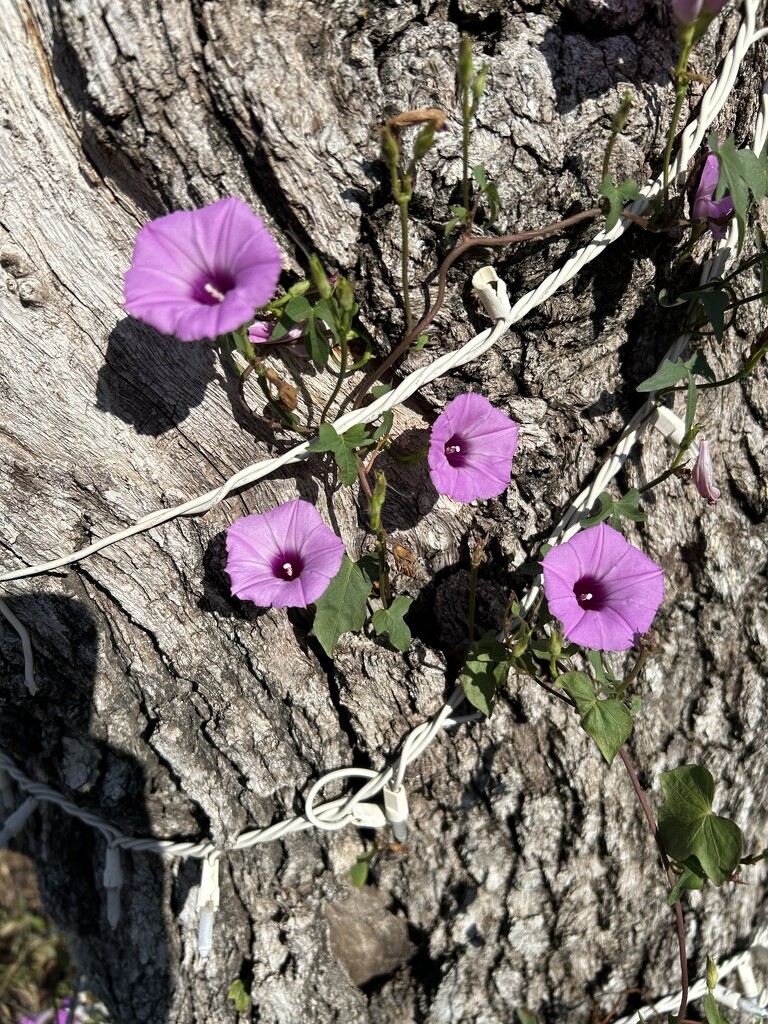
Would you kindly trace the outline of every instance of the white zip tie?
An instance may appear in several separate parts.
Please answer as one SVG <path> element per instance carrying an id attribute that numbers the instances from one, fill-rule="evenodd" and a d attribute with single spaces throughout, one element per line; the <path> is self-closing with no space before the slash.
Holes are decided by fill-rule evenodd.
<path id="1" fill-rule="evenodd" d="M 16 836 L 24 827 L 31 816 L 38 806 L 38 800 L 33 797 L 29 797 L 5 820 L 3 828 L 0 831 L 0 847 L 7 845 L 10 839 Z"/>
<path id="2" fill-rule="evenodd" d="M 407 823 L 409 816 L 409 808 L 406 790 L 403 785 L 396 789 L 391 788 L 391 784 L 383 788 L 384 807 L 387 820 L 391 826 L 394 838 L 399 843 L 404 843 L 407 838 Z"/>
<path id="3" fill-rule="evenodd" d="M 205 858 L 202 863 L 201 879 L 197 899 L 197 908 L 199 912 L 198 951 L 201 959 L 208 959 L 213 943 L 213 934 L 214 916 L 219 907 L 220 898 L 219 877 L 219 854 L 217 850 Z"/>
<path id="4" fill-rule="evenodd" d="M 109 844 L 106 849 L 105 864 L 103 876 L 103 884 L 106 891 L 108 921 L 113 931 L 117 926 L 121 917 L 120 894 L 124 879 L 121 862 L 120 848 L 113 844 Z"/>

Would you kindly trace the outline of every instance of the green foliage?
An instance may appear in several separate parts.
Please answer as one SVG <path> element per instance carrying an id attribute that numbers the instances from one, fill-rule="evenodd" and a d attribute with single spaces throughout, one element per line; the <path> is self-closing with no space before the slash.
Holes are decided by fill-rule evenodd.
<path id="1" fill-rule="evenodd" d="M 452 204 L 449 208 L 453 216 L 446 226 L 444 236 L 447 238 L 458 224 L 466 225 L 468 218 L 468 211 L 466 207 Z"/>
<path id="2" fill-rule="evenodd" d="M 345 632 L 362 630 L 365 621 L 367 601 L 371 591 L 372 579 L 368 572 L 368 565 L 363 562 L 352 562 L 345 553 L 339 572 L 331 581 L 325 592 L 315 603 L 316 612 L 313 627 L 315 635 L 328 656 L 332 657 L 335 646 L 340 636 Z"/>
<path id="3" fill-rule="evenodd" d="M 597 499 L 601 507 L 598 512 L 592 516 L 581 521 L 580 525 L 583 529 L 593 526 L 610 519 L 609 525 L 616 530 L 620 530 L 622 518 L 637 522 L 642 522 L 646 520 L 646 515 L 640 511 L 639 506 L 640 495 L 638 490 L 634 488 L 618 499 L 614 499 L 607 491 L 601 492 Z"/>
<path id="4" fill-rule="evenodd" d="M 370 858 L 368 854 L 362 854 L 356 861 L 348 871 L 348 875 L 353 885 L 359 888 L 364 887 L 369 877 L 370 866 L 369 862 Z"/>
<path id="5" fill-rule="evenodd" d="M 714 373 L 709 365 L 703 352 L 697 351 L 687 361 L 680 358 L 674 363 L 669 360 L 664 360 L 655 374 L 638 385 L 636 390 L 641 393 L 646 393 L 663 390 L 675 386 L 681 381 L 695 374 L 702 377 L 708 382 L 714 382 L 716 378 Z"/>
<path id="6" fill-rule="evenodd" d="M 595 691 L 593 683 L 586 674 L 578 672 L 571 672 L 561 675 L 557 680 L 557 684 L 563 688 L 575 704 L 581 720 L 582 727 L 595 741 L 606 760 L 610 764 L 631 733 L 632 725 L 632 716 L 622 701 L 614 698 L 600 700 Z"/>
<path id="7" fill-rule="evenodd" d="M 494 182 L 488 180 L 486 174 L 485 168 L 483 164 L 479 163 L 472 168 L 472 174 L 480 189 L 481 193 L 487 201 L 489 210 L 489 223 L 493 223 L 498 217 L 501 210 L 501 203 L 497 187 Z"/>
<path id="8" fill-rule="evenodd" d="M 742 833 L 738 826 L 729 819 L 715 815 L 711 810 L 716 786 L 708 769 L 695 765 L 687 765 L 661 775 L 660 780 L 665 802 L 659 813 L 658 822 L 661 838 L 669 856 L 683 864 L 689 864 L 689 859 L 695 857 L 706 875 L 718 886 L 729 879 L 738 866 L 742 850 Z"/>
<path id="9" fill-rule="evenodd" d="M 506 682 L 511 666 L 506 649 L 496 638 L 496 632 L 492 630 L 487 632 L 477 641 L 470 644 L 459 680 L 470 703 L 487 716 L 491 715 L 498 691 Z"/>
<path id="10" fill-rule="evenodd" d="M 599 191 L 607 200 L 608 208 L 605 227 L 606 231 L 611 231 L 618 221 L 624 206 L 627 202 L 638 199 L 640 195 L 637 184 L 633 179 L 626 180 L 614 186 L 611 174 L 606 174 L 603 178 Z"/>
<path id="11" fill-rule="evenodd" d="M 706 1024 L 729 1024 L 728 1020 L 721 1011 L 717 1002 L 711 992 L 704 997 L 703 1002 Z"/>
<path id="12" fill-rule="evenodd" d="M 717 132 L 713 132 L 708 139 L 710 149 L 719 159 L 719 179 L 714 198 L 720 200 L 727 190 L 731 197 L 738 226 L 739 250 L 743 244 L 746 219 L 750 204 L 750 193 L 754 204 L 759 204 L 768 194 L 768 162 L 766 158 L 766 148 L 759 156 L 750 150 L 736 150 L 732 134 L 723 143 L 719 142 Z"/>
<path id="13" fill-rule="evenodd" d="M 700 302 L 711 325 L 718 342 L 722 342 L 725 328 L 725 313 L 731 306 L 731 297 L 724 289 L 716 287 L 704 289 L 687 291 L 679 294 L 675 299 L 671 299 L 666 289 L 662 289 L 659 294 L 659 303 L 666 308 L 674 308 L 692 301 Z"/>
<path id="14" fill-rule="evenodd" d="M 695 858 L 689 858 L 668 897 L 667 902 L 671 906 L 679 900 L 685 891 L 697 891 L 702 889 L 704 880 L 702 870 Z"/>
<path id="15" fill-rule="evenodd" d="M 519 1023 L 520 1024 L 539 1024 L 539 1020 L 536 1014 L 525 1009 L 521 1008 L 517 1008 L 516 1013 Z"/>
<path id="16" fill-rule="evenodd" d="M 319 426 L 319 438 L 308 446 L 310 452 L 332 452 L 339 471 L 339 479 L 343 485 L 350 486 L 357 480 L 359 464 L 354 441 L 359 435 L 359 430 L 350 438 L 351 431 L 340 436 L 332 425 L 323 422 Z"/>
<path id="17" fill-rule="evenodd" d="M 228 990 L 227 999 L 234 1003 L 234 1008 L 237 1012 L 242 1013 L 248 1011 L 252 1002 L 250 994 L 246 990 L 243 982 L 240 978 L 233 981 Z"/>
<path id="18" fill-rule="evenodd" d="M 400 594 L 394 599 L 389 607 L 379 609 L 372 615 L 372 623 L 377 635 L 387 634 L 393 647 L 402 652 L 408 651 L 412 638 L 410 630 L 404 619 L 412 603 L 412 598 Z"/>

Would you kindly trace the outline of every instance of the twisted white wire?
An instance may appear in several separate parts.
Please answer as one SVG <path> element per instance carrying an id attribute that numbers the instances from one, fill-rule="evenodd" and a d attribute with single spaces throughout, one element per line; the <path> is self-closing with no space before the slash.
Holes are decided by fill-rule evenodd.
<path id="1" fill-rule="evenodd" d="M 241 834 L 227 851 L 241 850 L 309 828 L 332 831 L 350 824 L 369 828 L 377 806 L 364 802 L 390 784 L 393 791 L 401 788 L 408 765 L 418 758 L 441 730 L 482 716 L 453 716 L 464 697 L 459 686 L 433 720 L 417 725 L 404 740 L 399 758 L 388 768 L 378 773 L 367 769 L 345 768 L 335 770 L 318 779 L 307 793 L 304 814 Z M 516 322 L 551 296 L 630 227 L 630 220 L 621 218 L 610 232 L 601 231 L 558 270 L 509 308 L 504 286 L 489 270 L 478 293 L 496 323 L 452 353 L 447 353 L 406 377 L 397 387 L 365 407 L 340 416 L 333 424 L 340 434 L 356 424 L 369 423 L 404 401 L 425 385 L 484 353 Z M 64 567 L 114 544 L 179 516 L 204 513 L 224 499 L 233 489 L 256 482 L 280 467 L 307 459 L 309 440 L 276 458 L 256 462 L 230 477 L 223 485 L 176 507 L 157 510 L 133 524 L 63 558 L 0 574 L 0 582 L 9 582 Z M 214 870 L 222 851 L 207 839 L 196 843 L 126 836 L 98 815 L 82 809 L 49 786 L 31 779 L 0 751 L 0 767 L 32 800 L 51 803 L 102 833 L 112 851 L 121 849 L 203 859 L 207 872 Z M 671 168 L 672 179 L 679 177 L 733 89 L 741 62 L 752 44 L 765 36 L 768 30 L 755 31 L 756 0 L 745 0 L 741 27 L 717 77 L 702 98 L 700 117 L 683 130 L 677 157 Z M 598 494 L 615 477 L 655 412 L 653 395 L 628 424 L 613 453 L 597 474 L 594 481 L 575 498 L 548 538 L 548 544 L 566 540 L 578 527 L 579 519 L 593 506 Z M 27 631 L 1 598 L 0 612 L 17 632 L 22 642 L 27 686 L 35 693 L 32 649 Z M 315 797 L 326 784 L 351 777 L 367 780 L 357 792 L 314 806 Z M 734 222 L 714 257 L 703 268 L 701 280 L 704 284 L 720 274 L 737 238 Z M 760 153 L 768 135 L 768 97 L 764 88 L 752 148 Z M 639 216 L 663 187 L 662 175 L 641 189 L 641 198 L 626 208 Z M 684 334 L 673 343 L 664 358 L 674 360 L 686 349 L 690 335 Z M 720 969 L 721 976 L 747 962 L 750 951 L 728 960 Z M 541 586 L 535 580 L 521 607 L 522 615 L 532 606 Z M 213 910 L 219 898 L 204 905 L 207 950 Z M 616 1024 L 637 1024 L 638 1014 Z M 119 886 L 119 870 L 114 870 L 114 887 Z M 673 1009 L 680 997 L 676 994 L 667 1008 Z M 203 943 L 203 918 L 201 913 L 201 951 Z M 702 996 L 699 983 L 691 990 Z"/>

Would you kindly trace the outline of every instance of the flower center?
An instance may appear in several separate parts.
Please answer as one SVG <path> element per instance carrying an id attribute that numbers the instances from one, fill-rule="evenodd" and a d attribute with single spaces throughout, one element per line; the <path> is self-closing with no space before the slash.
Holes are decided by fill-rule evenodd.
<path id="1" fill-rule="evenodd" d="M 227 294 L 235 285 L 235 281 L 230 273 L 222 271 L 215 271 L 200 278 L 193 287 L 193 298 L 202 305 L 213 306 L 224 302 Z"/>
<path id="2" fill-rule="evenodd" d="M 304 567 L 301 557 L 296 552 L 283 552 L 275 557 L 272 563 L 271 568 L 275 577 L 283 580 L 289 582 L 299 577 Z"/>
<path id="3" fill-rule="evenodd" d="M 465 442 L 457 435 L 453 435 L 445 444 L 444 453 L 449 465 L 454 468 L 461 468 L 466 464 L 467 446 Z"/>
<path id="4" fill-rule="evenodd" d="M 605 606 L 607 595 L 604 585 L 600 582 L 590 577 L 583 577 L 576 582 L 573 589 L 577 602 L 582 609 L 587 610 L 600 611 Z"/>

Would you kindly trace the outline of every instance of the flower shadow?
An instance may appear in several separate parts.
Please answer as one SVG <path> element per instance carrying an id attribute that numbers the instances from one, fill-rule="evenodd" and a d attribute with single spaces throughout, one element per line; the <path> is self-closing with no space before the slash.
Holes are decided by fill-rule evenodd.
<path id="1" fill-rule="evenodd" d="M 377 460 L 376 467 L 385 472 L 387 480 L 386 500 L 382 513 L 383 525 L 388 532 L 403 531 L 414 527 L 433 507 L 438 499 L 438 493 L 431 480 L 426 458 L 412 465 L 403 465 L 384 451 Z M 419 452 L 428 443 L 430 432 L 425 428 L 409 428 L 397 436 L 396 443 L 399 450 L 409 455 Z"/>
<path id="2" fill-rule="evenodd" d="M 205 343 L 183 343 L 161 334 L 152 328 L 130 317 L 125 317 L 115 327 L 109 336 L 104 366 L 99 370 L 97 388 L 97 408 L 133 426 L 139 434 L 157 437 L 175 428 L 185 420 L 193 408 L 202 403 L 208 386 L 215 378 L 215 355 L 211 346 Z"/>

